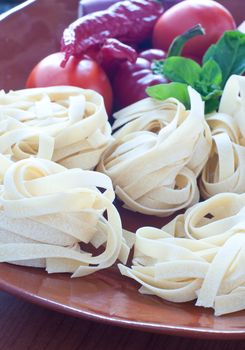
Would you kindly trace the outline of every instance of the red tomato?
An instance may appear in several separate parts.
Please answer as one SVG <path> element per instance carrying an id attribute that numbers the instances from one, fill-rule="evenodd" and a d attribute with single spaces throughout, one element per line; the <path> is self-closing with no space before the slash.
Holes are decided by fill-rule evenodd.
<path id="1" fill-rule="evenodd" d="M 61 69 L 60 64 L 64 57 L 62 53 L 58 52 L 46 57 L 37 64 L 31 72 L 27 80 L 26 85 L 27 88 L 38 87 L 42 87 L 62 85 L 68 85 L 80 87 L 87 89 L 93 89 L 102 95 L 104 99 L 107 112 L 110 115 L 112 107 L 112 90 L 110 82 L 102 68 L 93 60 L 89 58 L 84 58 L 80 60 L 74 57 L 70 57 L 65 67 Z"/>
<path id="2" fill-rule="evenodd" d="M 197 24 L 201 24 L 205 30 L 206 34 L 203 36 L 199 36 L 192 39 L 186 44 L 182 54 L 202 57 L 205 52 L 211 44 L 215 43 L 226 30 L 232 30 L 236 28 L 235 22 L 230 12 L 225 7 L 213 0 L 186 0 L 172 7 L 164 13 L 158 20 L 154 28 L 153 37 L 153 47 L 167 51 L 174 38 Z"/>

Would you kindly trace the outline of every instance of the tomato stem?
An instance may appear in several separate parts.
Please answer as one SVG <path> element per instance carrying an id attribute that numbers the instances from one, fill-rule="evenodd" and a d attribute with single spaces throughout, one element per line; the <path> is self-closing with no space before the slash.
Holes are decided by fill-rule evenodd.
<path id="1" fill-rule="evenodd" d="M 205 35 L 205 31 L 203 27 L 199 24 L 196 25 L 188 30 L 182 34 L 176 37 L 173 41 L 169 48 L 167 57 L 176 56 L 180 56 L 185 45 L 187 41 L 191 40 L 190 39 L 200 35 Z"/>

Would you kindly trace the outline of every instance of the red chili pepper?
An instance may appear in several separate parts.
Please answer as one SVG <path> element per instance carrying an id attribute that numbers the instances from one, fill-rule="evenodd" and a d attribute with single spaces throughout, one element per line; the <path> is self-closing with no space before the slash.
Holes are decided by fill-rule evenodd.
<path id="1" fill-rule="evenodd" d="M 138 55 L 136 50 L 130 46 L 125 44 L 118 40 L 113 38 L 109 38 L 111 39 L 106 39 L 104 43 L 99 52 L 99 54 L 98 59 L 102 61 L 101 62 L 105 63 L 106 62 L 110 63 L 114 60 L 119 61 L 126 60 L 132 63 L 136 61 Z"/>
<path id="2" fill-rule="evenodd" d="M 91 48 L 96 47 L 100 48 L 108 38 L 115 38 L 125 43 L 138 44 L 150 38 L 152 33 L 153 28 L 156 21 L 163 12 L 163 7 L 157 0 L 127 0 L 121 1 L 109 7 L 107 10 L 95 12 L 80 18 L 73 23 L 64 31 L 61 46 L 61 51 L 65 53 L 64 65 L 71 55 L 79 58 Z"/>
<path id="3" fill-rule="evenodd" d="M 94 56 L 95 60 L 101 65 L 106 72 L 109 78 L 113 77 L 120 64 L 125 61 L 127 61 L 131 63 L 135 63 L 137 59 L 138 55 L 137 51 L 133 48 L 131 46 L 127 45 L 116 39 L 106 39 L 103 45 L 99 51 L 96 56 Z"/>
<path id="4" fill-rule="evenodd" d="M 129 105 L 148 96 L 145 91 L 147 87 L 158 84 L 168 82 L 164 76 L 160 74 L 155 74 L 152 69 L 152 64 L 154 60 L 161 60 L 166 58 L 166 54 L 164 51 L 156 49 L 150 49 L 140 53 L 135 63 L 123 62 L 118 68 L 115 73 L 113 81 L 113 88 L 115 100 L 115 109 L 117 110 Z"/>

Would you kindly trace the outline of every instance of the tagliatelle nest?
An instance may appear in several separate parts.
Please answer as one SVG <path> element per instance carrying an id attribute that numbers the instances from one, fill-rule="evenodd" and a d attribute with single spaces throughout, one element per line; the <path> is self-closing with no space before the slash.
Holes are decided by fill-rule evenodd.
<path id="1" fill-rule="evenodd" d="M 112 179 L 116 194 L 123 201 L 126 208 L 149 215 L 167 216 L 180 209 L 190 206 L 199 201 L 199 194 L 196 179 L 207 160 L 211 146 L 211 137 L 210 130 L 204 118 L 204 106 L 199 94 L 191 88 L 189 88 L 191 104 L 190 112 L 177 100 L 172 98 L 165 101 L 159 101 L 147 98 L 128 107 L 115 114 L 116 121 L 113 128 L 122 127 L 114 134 L 115 140 L 103 154 L 97 169 L 105 173 Z"/>
<path id="2" fill-rule="evenodd" d="M 14 91 L 8 93 L 0 92 L 0 153 L 8 156 L 11 160 L 16 161 L 27 158 L 31 156 L 52 160 L 61 164 L 68 168 L 80 167 L 84 169 L 91 169 L 95 167 L 99 161 L 101 154 L 112 140 L 111 135 L 111 129 L 105 109 L 102 96 L 91 90 L 85 90 L 77 87 L 55 86 L 56 87 L 38 88 Z"/>
<path id="3" fill-rule="evenodd" d="M 236 76 L 231 76 L 228 81 L 225 87 L 220 104 L 218 113 L 215 113 L 207 117 L 207 121 L 211 129 L 213 142 L 212 150 L 208 161 L 202 173 L 200 184 L 200 190 L 201 194 L 205 199 L 218 193 L 229 192 L 241 193 L 245 192 L 245 108 L 245 81 L 244 77 Z"/>
<path id="4" fill-rule="evenodd" d="M 136 233 L 136 242 L 134 248 L 134 256 L 132 269 L 122 265 L 118 265 L 121 273 L 139 282 L 142 286 L 139 291 L 144 294 L 151 294 L 156 295 L 166 300 L 176 302 L 184 302 L 197 299 L 196 306 L 213 307 L 216 315 L 220 315 L 245 309 L 245 277 L 244 270 L 245 248 L 245 195 L 231 194 L 226 193 L 217 195 L 187 210 L 186 214 L 178 216 L 171 222 L 160 230 L 152 227 L 142 227 Z"/>
<path id="5" fill-rule="evenodd" d="M 34 158 L 29 158 L 14 163 L 7 168 L 4 178 L 4 184 L 1 189 L 0 198 L 0 262 L 10 262 L 28 266 L 45 267 L 48 272 L 71 272 L 73 277 L 83 276 L 111 266 L 118 259 L 126 263 L 130 248 L 122 234 L 121 220 L 116 208 L 112 204 L 114 193 L 110 179 L 104 174 L 78 169 L 68 169 L 51 161 Z M 104 247 L 103 252 L 95 256 L 80 249 L 79 243 L 90 243 L 95 247 Z M 98 187 L 104 189 L 104 193 L 99 192 Z"/>

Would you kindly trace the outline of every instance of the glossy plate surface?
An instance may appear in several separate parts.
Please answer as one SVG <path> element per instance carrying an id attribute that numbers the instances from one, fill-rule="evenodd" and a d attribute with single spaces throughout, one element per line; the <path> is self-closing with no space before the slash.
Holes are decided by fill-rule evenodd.
<path id="1" fill-rule="evenodd" d="M 212 310 L 194 307 L 194 303 L 176 304 L 165 302 L 156 297 L 145 296 L 138 293 L 139 284 L 120 275 L 116 266 L 87 277 L 72 280 L 67 274 L 48 275 L 44 270 L 23 267 L 7 264 L 0 264 L 0 288 L 19 297 L 46 307 L 75 316 L 137 329 L 181 336 L 185 336 L 209 338 L 234 339 L 245 338 L 245 311 L 217 318 L 213 316 Z M 77 15 L 78 0 L 30 0 L 20 8 L 7 15 L 0 16 L 0 88 L 9 89 L 22 88 L 30 70 L 38 61 L 46 55 L 58 50 L 60 37 L 63 30 Z M 124 210 L 121 212 L 125 228 L 133 230 L 140 226 L 152 224 L 161 227 L 164 223 L 163 219 L 154 219 Z M 244 10 L 244 5 L 241 0 L 220 0 L 220 2 L 230 7 L 240 24 Z"/>

